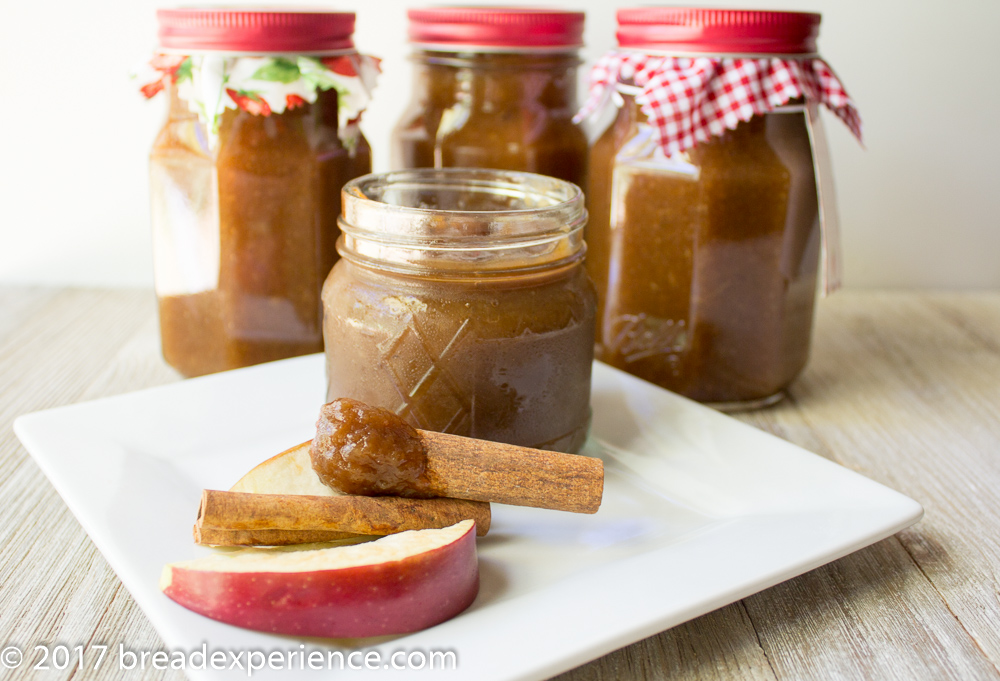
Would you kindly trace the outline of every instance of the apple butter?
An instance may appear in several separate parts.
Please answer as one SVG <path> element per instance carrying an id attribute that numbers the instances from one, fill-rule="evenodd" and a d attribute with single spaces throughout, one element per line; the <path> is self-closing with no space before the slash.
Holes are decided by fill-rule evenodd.
<path id="1" fill-rule="evenodd" d="M 598 286 L 601 314 L 598 335 L 598 359 L 693 399 L 711 403 L 751 403 L 772 400 L 804 368 L 809 350 L 820 248 L 817 194 L 809 138 L 803 113 L 775 113 L 756 117 L 690 150 L 683 161 L 651 163 L 614 154 L 615 137 L 623 138 L 623 127 L 636 134 L 646 120 L 629 97 L 617 121 L 594 145 L 591 189 L 593 217 L 588 228 L 588 266 Z"/>
<path id="2" fill-rule="evenodd" d="M 342 99 L 354 82 L 363 89 L 357 69 L 362 58 L 349 47 L 354 14 L 244 12 L 220 10 L 161 10 L 161 47 L 169 48 L 179 37 L 164 30 L 189 31 L 183 44 L 193 55 L 177 57 L 160 86 L 169 93 L 169 116 L 151 151 L 151 194 L 155 273 L 163 354 L 167 362 L 187 377 L 322 351 L 321 285 L 335 262 L 341 189 L 347 181 L 371 171 L 371 149 L 354 122 L 346 122 Z M 233 56 L 208 49 L 200 53 L 198 28 L 214 21 L 229 25 L 229 39 L 248 41 L 230 49 L 261 56 Z M 252 26 L 237 20 L 250 13 L 265 29 L 275 23 L 284 51 L 274 56 L 267 29 L 247 38 Z M 332 47 L 342 47 L 340 56 L 309 57 L 293 54 Z M 290 25 L 305 20 L 298 43 L 288 43 Z M 204 102 L 204 92 L 216 85 L 219 102 Z M 206 41 L 215 50 L 225 48 Z"/>
<path id="3" fill-rule="evenodd" d="M 323 288 L 329 399 L 344 396 L 390 409 L 417 428 L 570 453 L 582 447 L 589 425 L 595 303 L 595 293 L 582 263 L 585 247 L 581 238 L 585 215 L 582 193 L 571 183 L 528 173 L 462 169 L 404 171 L 360 178 L 345 186 L 339 260 Z"/>
<path id="4" fill-rule="evenodd" d="M 428 497 L 426 477 L 427 457 L 426 449 L 417 431 L 400 417 L 387 409 L 371 406 L 355 400 L 339 398 L 323 406 L 317 424 L 317 434 L 312 443 L 310 453 L 313 469 L 324 484 L 347 494 L 373 496 L 389 495 L 414 498 Z"/>
<path id="5" fill-rule="evenodd" d="M 619 106 L 616 119 L 592 146 L 588 189 L 587 266 L 598 290 L 597 358 L 682 395 L 725 409 L 755 408 L 776 402 L 804 367 L 808 357 L 821 252 L 824 242 L 813 141 L 823 131 L 813 125 L 819 102 L 828 106 L 860 135 L 860 118 L 832 70 L 816 54 L 819 14 L 662 7 L 619 10 L 619 48 L 603 56 L 593 71 L 591 97 L 580 116 L 594 114 L 605 101 Z"/>
<path id="6" fill-rule="evenodd" d="M 577 108 L 577 72 L 583 22 L 583 13 L 518 9 L 452 8 L 410 10 L 410 36 L 415 45 L 412 101 L 393 132 L 392 159 L 393 168 L 450 167 L 472 167 L 530 171 L 585 185 L 589 146 L 583 129 L 572 120 Z"/>

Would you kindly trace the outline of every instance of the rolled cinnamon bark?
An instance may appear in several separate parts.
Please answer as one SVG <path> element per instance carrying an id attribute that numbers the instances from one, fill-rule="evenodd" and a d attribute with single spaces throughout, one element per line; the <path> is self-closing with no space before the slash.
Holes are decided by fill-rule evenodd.
<path id="1" fill-rule="evenodd" d="M 234 530 L 206 527 L 196 524 L 194 528 L 194 539 L 196 544 L 210 546 L 283 546 L 337 541 L 347 543 L 352 543 L 376 539 L 379 535 L 360 535 L 336 531 L 314 530 L 288 530 L 272 529 L 250 530 Z"/>
<path id="2" fill-rule="evenodd" d="M 602 460 L 593 457 L 553 452 L 423 430 L 417 430 L 427 450 L 426 475 L 429 491 L 437 496 L 450 498 L 492 502 L 592 514 L 599 509 L 603 494 L 604 470 Z"/>
<path id="3" fill-rule="evenodd" d="M 488 532 L 491 517 L 489 503 L 454 499 L 408 499 L 396 497 L 326 496 L 245 493 L 204 489 L 194 530 L 196 542 L 207 544 L 248 545 L 255 544 L 278 545 L 352 538 L 358 535 L 385 535 L 411 530 L 447 527 L 465 519 L 474 519 L 480 537 Z"/>

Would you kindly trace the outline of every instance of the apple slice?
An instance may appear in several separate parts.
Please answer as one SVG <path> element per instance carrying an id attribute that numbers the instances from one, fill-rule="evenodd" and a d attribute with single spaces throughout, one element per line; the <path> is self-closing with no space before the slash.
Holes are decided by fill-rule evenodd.
<path id="1" fill-rule="evenodd" d="M 307 441 L 270 458 L 249 471 L 230 489 L 234 492 L 274 494 L 294 494 L 318 496 L 333 496 L 341 493 L 324 484 L 313 470 L 310 455 L 311 441 Z"/>
<path id="2" fill-rule="evenodd" d="M 348 546 L 326 547 L 322 545 L 234 550 L 164 566 L 159 588 L 170 598 L 188 609 L 216 620 L 255 630 L 303 636 L 350 638 L 410 633 L 442 622 L 466 610 L 478 593 L 479 581 L 474 522 L 468 519 L 446 528 L 402 532 L 370 542 Z"/>

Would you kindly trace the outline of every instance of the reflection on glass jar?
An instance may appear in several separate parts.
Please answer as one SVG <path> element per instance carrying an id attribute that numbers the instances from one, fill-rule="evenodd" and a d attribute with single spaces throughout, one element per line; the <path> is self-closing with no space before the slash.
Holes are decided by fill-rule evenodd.
<path id="1" fill-rule="evenodd" d="M 413 99 L 393 133 L 392 151 L 394 168 L 449 167 L 495 168 L 543 173 L 581 185 L 585 184 L 588 146 L 583 129 L 572 121 L 577 108 L 577 72 L 583 24 L 583 13 L 518 9 L 435 8 L 409 11 L 411 40 L 415 43 Z"/>
<path id="2" fill-rule="evenodd" d="M 574 185 L 538 175 L 480 170 L 420 170 L 367 176 L 345 186 L 341 256 L 324 287 L 325 335 L 330 398 L 349 397 L 391 409 L 419 428 L 560 451 L 578 451 L 584 441 L 589 423 L 590 378 L 593 349 L 595 295 L 582 263 L 583 196 Z"/>

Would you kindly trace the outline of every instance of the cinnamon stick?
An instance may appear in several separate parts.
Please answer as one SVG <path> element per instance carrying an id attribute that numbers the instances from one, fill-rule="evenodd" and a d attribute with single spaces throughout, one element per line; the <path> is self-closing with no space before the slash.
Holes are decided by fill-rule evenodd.
<path id="1" fill-rule="evenodd" d="M 422 430 L 417 430 L 427 450 L 427 476 L 430 492 L 436 496 L 479 501 L 485 501 L 583 513 L 596 513 L 602 501 L 604 476 L 603 462 L 598 458 L 546 451 Z"/>
<path id="2" fill-rule="evenodd" d="M 488 532 L 491 517 L 488 503 L 454 499 L 412 499 L 396 497 L 326 496 L 245 493 L 204 489 L 194 530 L 196 543 L 246 545 L 252 542 L 270 545 L 277 545 L 351 538 L 360 535 L 383 535 L 418 529 L 443 528 L 465 519 L 472 519 L 476 522 L 477 534 L 481 536 Z"/>
<path id="3" fill-rule="evenodd" d="M 309 448 L 310 466 L 322 484 L 352 495 L 376 495 L 389 494 L 410 497 L 441 497 L 527 506 L 584 513 L 595 513 L 601 505 L 604 479 L 603 462 L 597 458 L 566 454 L 416 429 L 392 411 L 341 396 L 321 407 L 315 436 Z"/>
<path id="4" fill-rule="evenodd" d="M 379 535 L 362 535 L 326 530 L 282 530 L 278 529 L 234 530 L 206 527 L 196 524 L 194 528 L 195 543 L 200 545 L 221 546 L 282 546 L 322 542 L 341 541 L 348 543 L 352 540 L 372 540 Z"/>

